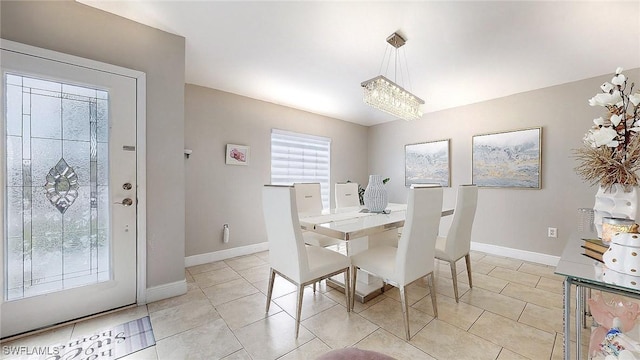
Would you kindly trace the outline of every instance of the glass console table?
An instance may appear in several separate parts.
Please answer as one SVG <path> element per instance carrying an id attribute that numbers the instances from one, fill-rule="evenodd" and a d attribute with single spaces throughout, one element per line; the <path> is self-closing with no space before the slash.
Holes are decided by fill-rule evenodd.
<path id="1" fill-rule="evenodd" d="M 576 232 L 571 235 L 566 245 L 560 260 L 554 273 L 565 277 L 563 294 L 564 350 L 564 359 L 570 360 L 571 308 L 570 304 L 571 290 L 571 285 L 576 285 L 576 300 L 575 315 L 576 337 L 576 359 L 581 359 L 581 332 L 585 319 L 585 289 L 593 289 L 629 297 L 640 299 L 640 288 L 632 288 L 606 283 L 602 279 L 603 264 L 581 254 L 585 251 L 580 247 L 584 244 L 583 238 L 594 238 L 598 236 L 594 233 L 584 233 Z"/>

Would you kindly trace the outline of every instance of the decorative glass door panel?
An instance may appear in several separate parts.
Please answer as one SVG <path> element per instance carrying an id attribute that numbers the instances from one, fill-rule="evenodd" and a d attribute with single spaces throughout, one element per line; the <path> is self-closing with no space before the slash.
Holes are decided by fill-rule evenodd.
<path id="1" fill-rule="evenodd" d="M 94 283 L 110 279 L 108 221 L 108 179 L 106 175 L 108 164 L 108 91 L 76 86 L 70 84 L 7 73 L 6 77 L 7 147 L 7 212 L 8 228 L 6 300 L 12 300 Z"/>
<path id="2" fill-rule="evenodd" d="M 5 208 L 0 219 L 3 231 L 2 260 L 0 282 L 3 295 L 0 299 L 0 337 L 5 337 L 135 303 L 137 292 L 136 249 L 137 245 L 136 168 L 137 81 L 135 77 L 117 73 L 121 68 L 100 68 L 107 65 L 64 56 L 62 60 L 56 60 L 59 54 L 43 51 L 36 56 L 3 47 L 1 51 L 2 61 L 2 121 L 0 143 L 3 153 L 0 162 L 2 171 L 0 201 Z"/>

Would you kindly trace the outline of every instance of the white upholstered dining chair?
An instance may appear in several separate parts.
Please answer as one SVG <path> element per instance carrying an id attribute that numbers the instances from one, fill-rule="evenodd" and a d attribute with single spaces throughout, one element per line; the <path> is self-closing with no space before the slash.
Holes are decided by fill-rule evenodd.
<path id="1" fill-rule="evenodd" d="M 337 209 L 341 208 L 350 207 L 356 207 L 360 206 L 360 202 L 358 190 L 358 183 L 349 182 L 347 183 L 335 183 L 335 205 Z"/>
<path id="2" fill-rule="evenodd" d="M 322 215 L 323 207 L 321 195 L 321 187 L 320 183 L 294 183 L 293 187 L 295 191 L 297 211 L 300 217 Z M 325 247 L 341 244 L 341 240 L 326 236 L 310 231 L 304 231 L 303 235 L 305 243 L 316 246 Z"/>
<path id="3" fill-rule="evenodd" d="M 471 233 L 476 211 L 478 190 L 476 185 L 459 185 L 457 192 L 457 196 L 452 223 L 446 236 L 438 236 L 436 243 L 435 256 L 437 259 L 449 262 L 453 281 L 454 293 L 456 302 L 459 302 L 459 295 L 457 281 L 457 277 L 456 262 L 465 256 L 468 279 L 470 289 L 472 286 L 472 279 L 470 259 L 470 247 Z"/>
<path id="4" fill-rule="evenodd" d="M 321 195 L 321 183 L 294 183 L 293 187 L 295 188 L 297 210 L 300 215 L 313 216 L 322 214 L 323 206 Z"/>
<path id="5" fill-rule="evenodd" d="M 387 246 L 380 246 L 372 248 L 351 256 L 351 306 L 352 308 L 358 269 L 382 278 L 384 282 L 399 288 L 401 300 L 406 339 L 410 340 L 408 305 L 405 290 L 406 286 L 416 280 L 429 275 L 429 282 L 434 314 L 437 318 L 436 292 L 433 272 L 435 243 L 441 216 L 443 192 L 442 187 L 412 187 L 409 191 L 405 224 L 397 247 Z"/>
<path id="6" fill-rule="evenodd" d="M 342 273 L 345 277 L 345 293 L 347 304 L 350 304 L 349 282 L 350 262 L 348 257 L 339 253 L 318 246 L 307 246 L 304 242 L 296 208 L 296 194 L 293 187 L 285 186 L 265 185 L 263 189 L 263 213 L 269 246 L 269 253 L 270 273 L 267 293 L 266 312 L 269 312 L 275 276 L 277 274 L 291 282 L 297 286 L 297 300 L 295 320 L 295 337 L 298 338 L 304 287 L 326 278 Z M 346 311 L 350 311 L 349 305 Z"/>

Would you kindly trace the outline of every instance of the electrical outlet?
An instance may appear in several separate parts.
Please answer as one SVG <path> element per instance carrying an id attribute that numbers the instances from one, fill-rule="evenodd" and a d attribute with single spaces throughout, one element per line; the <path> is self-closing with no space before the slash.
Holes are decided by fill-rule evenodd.
<path id="1" fill-rule="evenodd" d="M 557 228 L 549 227 L 548 230 L 548 237 L 551 238 L 557 238 Z"/>

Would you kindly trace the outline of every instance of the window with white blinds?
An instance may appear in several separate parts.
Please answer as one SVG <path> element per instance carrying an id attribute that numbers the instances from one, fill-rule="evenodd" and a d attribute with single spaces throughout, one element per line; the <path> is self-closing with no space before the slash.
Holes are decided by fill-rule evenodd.
<path id="1" fill-rule="evenodd" d="M 291 185 L 295 183 L 306 183 L 315 182 L 321 184 L 321 192 L 324 209 L 330 207 L 330 151 L 331 139 L 323 137 L 273 129 L 271 135 L 271 183 L 275 185 Z"/>

